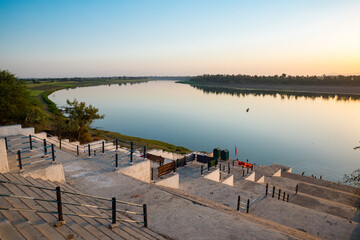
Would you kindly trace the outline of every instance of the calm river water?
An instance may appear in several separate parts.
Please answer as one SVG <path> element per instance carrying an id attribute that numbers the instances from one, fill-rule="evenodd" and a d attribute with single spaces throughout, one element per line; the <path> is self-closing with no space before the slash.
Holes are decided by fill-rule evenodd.
<path id="1" fill-rule="evenodd" d="M 344 173 L 348 173 L 355 169 L 360 168 L 360 150 L 353 150 L 354 146 L 359 145 L 360 137 L 360 100 L 338 100 L 334 98 L 325 99 L 320 97 L 314 98 L 275 95 L 235 94 L 208 92 L 183 84 L 179 84 L 172 81 L 152 81 L 147 83 L 135 84 L 87 87 L 57 91 L 49 97 L 59 106 L 65 106 L 66 99 L 83 101 L 100 109 L 100 113 L 105 115 L 105 119 L 96 121 L 94 127 L 133 136 L 164 141 L 172 144 L 184 146 L 192 150 L 201 151 L 211 151 L 215 147 L 225 148 L 229 149 L 231 157 L 234 157 L 234 147 L 237 146 L 239 159 L 266 165 L 276 163 L 293 167 L 293 171 L 299 173 L 305 172 L 305 175 L 322 175 L 325 180 L 341 181 Z M 250 112 L 245 112 L 248 107 Z"/>

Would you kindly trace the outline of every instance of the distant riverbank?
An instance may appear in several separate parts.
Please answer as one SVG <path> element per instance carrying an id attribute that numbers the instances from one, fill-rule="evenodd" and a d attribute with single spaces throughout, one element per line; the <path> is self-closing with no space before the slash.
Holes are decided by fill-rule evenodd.
<path id="1" fill-rule="evenodd" d="M 338 95 L 352 97 L 356 98 L 360 98 L 360 86 L 343 86 L 321 85 L 303 85 L 273 84 L 254 84 L 232 83 L 223 83 L 219 84 L 211 83 L 201 83 L 193 82 L 187 81 L 189 82 L 180 82 L 182 83 L 189 84 L 192 86 L 202 88 L 222 89 L 226 90 L 227 89 L 239 90 L 251 92 L 261 92 L 290 94 L 293 93 L 299 95 L 302 93 L 305 95 L 311 94 L 318 95 L 316 94 L 333 95 Z"/>
<path id="2" fill-rule="evenodd" d="M 288 76 L 284 74 L 283 75 L 267 76 L 232 75 L 203 75 L 194 77 L 188 81 L 182 81 L 181 83 L 189 84 L 194 87 L 203 88 L 222 89 L 239 90 L 246 92 L 262 92 L 288 94 L 294 93 L 308 95 L 314 94 L 337 95 L 359 98 L 360 96 L 360 76 Z"/>

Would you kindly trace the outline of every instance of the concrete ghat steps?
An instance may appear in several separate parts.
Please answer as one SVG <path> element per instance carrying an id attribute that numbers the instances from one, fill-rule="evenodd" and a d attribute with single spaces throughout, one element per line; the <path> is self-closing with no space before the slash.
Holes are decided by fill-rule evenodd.
<path id="1" fill-rule="evenodd" d="M 308 240 L 315 239 L 319 240 L 319 238 L 307 233 L 300 230 L 291 228 L 284 225 L 255 216 L 255 215 L 239 212 L 232 208 L 198 196 L 193 194 L 187 193 L 183 191 L 176 189 L 169 188 L 161 186 L 154 186 L 164 191 L 174 195 L 198 204 L 220 211 L 227 213 L 240 218 L 246 218 L 248 222 L 250 222 L 286 235 L 291 239 L 299 239 Z"/>
<path id="2" fill-rule="evenodd" d="M 63 239 L 72 236 L 79 239 L 164 239 L 163 237 L 154 232 L 135 223 L 120 223 L 118 227 L 112 230 L 108 228 L 109 220 L 85 218 L 74 216 L 64 216 L 67 225 L 55 228 L 51 225 L 56 221 L 56 216 L 49 214 L 35 213 L 31 212 L 5 211 L 0 211 L 3 222 L 9 221 L 20 236 L 26 239 Z M 7 194 L 26 195 L 39 198 L 50 199 L 54 199 L 54 192 L 10 184 L 2 184 L 1 192 Z M 55 208 L 52 203 L 40 202 L 32 200 L 28 200 L 9 198 L 0 198 L 0 206 L 24 208 L 33 208 L 53 211 Z M 60 184 L 50 183 L 40 180 L 35 180 L 31 178 L 24 178 L 19 175 L 7 173 L 0 175 L 0 179 L 17 182 L 52 188 Z M 77 213 L 93 215 L 99 215 L 109 217 L 109 215 L 100 210 L 94 209 L 67 205 L 63 205 L 64 212 Z M 63 201 L 79 203 L 84 203 L 84 199 L 73 195 L 63 194 Z M 79 192 L 66 183 L 60 186 L 65 190 Z M 93 201 L 86 201 L 86 204 L 101 205 Z M 0 235 L 1 239 L 12 239 Z M 120 218 L 126 218 L 124 215 Z M 2 226 L 7 225 L 4 222 Z"/>
<path id="3" fill-rule="evenodd" d="M 143 239 L 143 234 L 146 239 L 164 239 L 163 237 L 147 228 L 144 228 L 143 226 L 136 223 L 123 222 L 119 222 L 120 226 L 111 230 L 107 228 L 110 220 L 102 220 L 102 226 L 105 227 L 103 230 L 109 232 L 118 232 L 125 236 L 126 239 L 132 239 L 132 234 L 138 239 Z M 85 214 L 89 214 L 100 215 L 106 217 L 111 217 L 109 211 L 100 211 L 96 209 L 92 208 L 84 208 L 83 210 Z M 84 203 L 84 199 L 78 196 L 73 195 L 63 194 L 64 199 L 68 198 L 70 203 L 71 202 Z M 49 188 L 58 186 L 56 183 L 50 182 L 46 182 L 42 180 L 36 181 L 41 185 Z M 71 192 L 80 192 L 69 184 L 62 184 L 62 188 Z M 86 201 L 87 204 L 98 205 L 104 205 L 101 200 L 99 204 L 98 200 L 88 199 Z M 35 180 L 31 178 L 25 178 L 33 183 Z M 127 219 L 128 218 L 122 215 L 118 217 Z M 93 220 L 90 218 L 84 218 L 88 221 Z M 81 207 L 78 207 L 78 211 Z M 139 212 L 139 209 L 135 210 Z M 124 231 L 120 230 L 123 229 Z"/>
<path id="4" fill-rule="evenodd" d="M 108 224 L 109 224 L 111 220 L 103 220 L 98 224 L 97 228 L 102 227 L 103 231 L 107 230 L 107 234 L 113 232 L 116 234 L 110 234 L 113 239 L 154 239 L 152 238 L 147 238 L 140 235 L 135 231 L 131 228 L 139 228 L 139 225 L 135 226 L 135 223 L 130 229 L 128 226 L 124 226 L 120 223 L 119 227 L 112 230 L 108 229 Z M 72 207 L 73 211 L 71 212 L 81 213 L 81 212 L 80 208 L 82 208 L 84 214 L 88 214 L 99 215 L 105 217 L 110 217 L 110 216 L 101 211 L 100 212 L 92 211 L 90 210 L 95 210 L 90 208 L 77 207 Z M 58 185 L 56 185 L 52 186 L 47 183 L 43 181 L 36 181 L 36 185 L 39 186 L 39 182 L 40 183 L 44 183 L 40 186 L 50 187 L 54 187 Z M 63 194 L 64 202 L 68 199 L 69 199 L 69 202 L 74 202 L 73 199 L 69 198 L 67 194 Z M 86 203 L 89 204 L 98 205 L 102 205 L 104 204 L 95 203 L 87 200 Z M 71 211 L 69 205 L 64 205 L 64 213 L 65 211 L 66 210 Z M 36 180 L 29 178 L 24 179 L 30 181 L 30 184 Z M 93 234 L 95 234 L 96 229 L 90 232 Z M 76 201 L 79 203 L 84 203 L 84 200 L 80 201 Z M 86 218 L 83 219 L 86 220 L 90 220 L 92 219 Z M 68 191 L 72 191 L 79 192 L 75 190 L 70 190 Z M 62 188 L 66 189 L 63 185 Z M 121 218 L 125 218 L 122 215 Z M 106 235 L 105 234 L 105 239 L 106 239 Z M 66 218 L 68 217 L 67 215 Z"/>
<path id="5" fill-rule="evenodd" d="M 122 235 L 127 239 L 132 239 L 136 237 L 135 239 L 162 239 L 162 238 L 148 229 L 140 226 L 135 223 L 119 222 L 119 227 L 113 229 L 108 231 L 113 231 L 117 232 Z M 100 215 L 104 217 L 111 217 L 107 212 L 91 208 L 87 210 L 87 214 Z M 81 198 L 77 196 L 73 195 L 63 194 L 65 200 L 66 198 L 70 202 L 81 203 Z M 75 192 L 80 192 L 69 185 L 65 186 L 67 187 L 63 186 L 64 190 Z M 100 205 L 98 201 L 89 199 L 86 200 L 88 204 L 96 205 Z M 51 185 L 48 187 L 54 187 L 57 185 L 53 183 L 46 183 L 43 181 L 39 181 L 45 185 L 47 184 Z M 106 230 L 108 230 L 107 226 L 111 222 L 105 220 L 105 224 L 104 222 L 102 226 L 106 226 Z M 122 215 L 121 218 L 127 218 Z"/>
<path id="6" fill-rule="evenodd" d="M 347 207 L 355 210 L 358 206 L 359 198 L 360 196 L 352 194 L 347 193 L 343 193 L 335 190 L 330 190 L 321 186 L 314 185 L 312 184 L 308 184 L 304 182 L 300 182 L 295 179 L 292 179 L 280 177 L 269 177 L 271 178 L 266 178 L 266 182 L 281 188 L 286 189 L 285 191 L 291 190 L 291 192 L 295 192 L 296 185 L 299 185 L 298 191 L 299 195 L 303 195 L 309 197 L 318 199 L 334 204 L 341 206 Z"/>
<path id="7" fill-rule="evenodd" d="M 78 224 L 84 228 L 95 237 L 100 239 L 104 238 L 105 239 L 111 239 L 104 234 L 104 233 L 99 235 L 98 233 L 104 231 L 104 228 L 107 229 L 108 222 L 105 220 L 99 223 L 102 223 L 97 226 L 97 230 L 92 224 L 91 226 L 87 218 L 83 218 L 74 216 L 72 219 L 76 219 L 77 223 Z M 85 214 L 92 214 L 92 212 L 88 211 L 86 211 L 86 208 L 72 206 L 70 205 L 64 205 L 63 208 L 64 213 L 68 212 L 72 213 Z M 124 236 L 124 234 L 120 235 L 112 234 L 111 237 L 114 238 L 118 237 L 120 239 L 134 239 L 130 237 L 132 236 Z M 75 202 L 67 198 L 67 194 L 63 194 L 62 196 L 63 198 L 63 202 Z M 38 187 L 39 186 L 49 187 L 51 188 L 52 187 L 47 184 L 40 184 L 39 185 L 40 181 L 36 181 Z M 30 184 L 35 180 L 25 178 L 27 179 L 24 180 L 28 180 Z M 64 216 L 66 221 L 67 220 L 69 216 Z M 47 196 L 47 198 L 51 198 L 51 194 L 50 196 Z M 76 202 L 79 203 L 84 203 L 82 202 Z M 101 215 L 99 214 L 94 214 L 97 215 Z M 104 216 L 102 217 L 106 217 L 108 216 Z M 111 231 L 110 228 L 109 231 Z"/>
<path id="8" fill-rule="evenodd" d="M 313 211 L 313 209 L 293 204 L 293 199 L 288 202 L 268 197 L 256 205 L 251 211 L 251 213 L 259 217 L 282 224 L 295 229 L 300 229 L 308 233 L 323 239 L 335 240 L 340 239 L 359 239 L 360 235 L 357 231 L 358 222 L 353 222 L 336 216 L 321 212 Z M 318 227 L 320 223 L 322 227 Z"/>
<path id="9" fill-rule="evenodd" d="M 313 184 L 318 186 L 320 187 L 324 187 L 328 189 L 333 191 L 335 190 L 341 192 L 360 195 L 359 194 L 359 188 L 354 187 L 340 184 L 333 182 L 325 180 L 321 180 L 318 178 L 313 178 L 294 173 L 282 172 L 282 177 L 291 179 L 295 180 L 309 184 Z"/>
<path id="10" fill-rule="evenodd" d="M 62 226 L 56 230 L 52 225 L 56 219 L 52 216 L 48 214 L 36 213 L 24 211 L 22 212 L 18 212 L 22 217 L 32 223 L 32 226 L 41 232 L 42 235 L 48 239 L 63 239 L 72 234 L 75 234 L 71 231 L 66 227 Z M 15 198 L 1 198 L 6 200 L 9 205 L 16 208 L 35 208 L 41 210 L 45 210 L 39 206 L 29 205 L 30 200 L 23 200 Z M 22 195 L 26 195 L 14 185 L 10 184 L 2 184 L 1 192 L 7 194 Z M 0 179 L 8 180 L 2 174 Z M 1 211 L 4 215 L 7 214 L 7 211 Z M 16 226 L 16 222 L 11 222 L 11 224 Z M 12 239 L 10 238 L 3 238 L 6 239 Z M 59 229 L 61 232 L 60 234 Z"/>

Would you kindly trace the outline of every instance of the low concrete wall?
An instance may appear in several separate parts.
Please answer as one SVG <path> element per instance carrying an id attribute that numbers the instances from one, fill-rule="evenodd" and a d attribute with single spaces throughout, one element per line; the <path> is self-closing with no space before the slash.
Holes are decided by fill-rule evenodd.
<path id="1" fill-rule="evenodd" d="M 25 177 L 31 177 L 35 179 L 40 179 L 44 180 L 60 182 L 60 183 L 65 182 L 65 178 L 64 169 L 62 164 L 52 164 L 50 165 L 42 168 L 21 173 L 22 176 Z"/>
<path id="2" fill-rule="evenodd" d="M 28 127 L 30 128 L 22 128 L 20 134 L 25 135 L 35 134 L 35 129 L 32 127 Z"/>
<path id="3" fill-rule="evenodd" d="M 213 181 L 220 182 L 220 171 L 221 170 L 217 169 L 216 170 L 204 176 L 205 179 L 208 179 Z"/>
<path id="4" fill-rule="evenodd" d="M 173 175 L 173 176 L 168 177 L 165 179 L 159 181 L 155 183 L 157 185 L 164 186 L 177 189 L 179 188 L 179 175 L 180 174 L 176 173 L 174 174 Z"/>
<path id="5" fill-rule="evenodd" d="M 34 134 L 35 136 L 42 139 L 46 139 L 47 137 L 47 133 L 45 132 L 40 132 L 42 133 L 38 133 Z"/>
<path id="6" fill-rule="evenodd" d="M 22 128 L 20 124 L 16 125 L 2 126 L 0 128 L 0 137 L 3 137 L 15 135 L 26 135 L 33 134 L 35 133 L 35 129 L 33 127 L 29 128 Z"/>
<path id="7" fill-rule="evenodd" d="M 255 172 L 252 172 L 249 176 L 245 177 L 245 180 L 249 181 L 253 181 L 254 183 L 255 179 Z"/>
<path id="8" fill-rule="evenodd" d="M 223 180 L 222 183 L 227 185 L 234 186 L 234 177 L 235 176 L 231 175 L 230 176 Z"/>
<path id="9" fill-rule="evenodd" d="M 141 162 L 125 168 L 118 171 L 126 175 L 145 182 L 150 183 L 151 177 L 151 173 L 150 160 L 146 160 L 146 161 Z"/>
<path id="10" fill-rule="evenodd" d="M 258 179 L 257 183 L 264 183 L 265 181 L 265 176 L 261 176 L 263 177 L 260 177 L 260 179 Z"/>
<path id="11" fill-rule="evenodd" d="M 161 150 L 155 149 L 151 149 L 153 150 L 149 150 L 148 153 L 159 156 L 163 157 L 167 159 L 175 160 L 179 159 L 183 157 L 183 155 L 169 152 Z"/>
<path id="12" fill-rule="evenodd" d="M 0 173 L 5 173 L 9 171 L 9 168 L 7 154 L 5 141 L 4 139 L 0 139 Z"/>
<path id="13" fill-rule="evenodd" d="M 281 169 L 280 169 L 275 173 L 272 175 L 275 177 L 281 177 Z"/>

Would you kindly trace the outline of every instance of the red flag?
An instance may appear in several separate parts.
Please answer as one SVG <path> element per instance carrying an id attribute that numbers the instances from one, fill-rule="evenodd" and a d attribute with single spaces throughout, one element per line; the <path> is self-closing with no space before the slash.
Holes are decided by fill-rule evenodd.
<path id="1" fill-rule="evenodd" d="M 235 144 L 235 158 L 237 158 L 237 148 Z"/>

